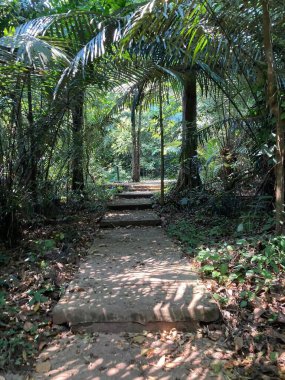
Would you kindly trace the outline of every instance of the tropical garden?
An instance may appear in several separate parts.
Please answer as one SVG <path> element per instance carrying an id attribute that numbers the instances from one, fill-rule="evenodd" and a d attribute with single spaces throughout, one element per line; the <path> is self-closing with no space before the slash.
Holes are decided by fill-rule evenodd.
<path id="1" fill-rule="evenodd" d="M 106 201 L 119 191 L 122 183 L 159 179 L 162 192 L 156 197 L 156 210 L 162 216 L 168 234 L 182 243 L 185 254 L 194 260 L 220 307 L 226 328 L 235 334 L 228 339 L 237 351 L 235 367 L 242 367 L 242 378 L 255 378 L 257 373 L 265 373 L 264 378 L 285 378 L 284 342 L 285 302 L 284 294 L 285 244 L 284 176 L 285 162 L 284 130 L 285 126 L 285 8 L 282 0 L 117 0 L 53 0 L 39 1 L 1 0 L 0 5 L 0 305 L 0 369 L 26 368 L 35 354 L 34 342 L 51 328 L 45 316 L 60 296 L 63 284 L 70 280 L 96 228 L 96 221 L 104 212 Z M 14 318 L 25 305 L 37 317 L 33 323 Z"/>

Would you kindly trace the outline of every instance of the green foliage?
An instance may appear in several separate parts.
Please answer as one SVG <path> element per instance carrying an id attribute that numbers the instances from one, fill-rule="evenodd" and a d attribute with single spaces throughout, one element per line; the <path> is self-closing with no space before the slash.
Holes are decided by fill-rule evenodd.
<path id="1" fill-rule="evenodd" d="M 272 283 L 283 273 L 285 273 L 285 236 L 280 236 L 276 237 L 263 234 L 251 237 L 234 239 L 235 231 L 235 221 L 224 220 L 220 218 L 212 219 L 213 224 L 203 225 L 197 217 L 193 217 L 193 221 L 182 219 L 174 223 L 170 224 L 167 231 L 170 236 L 176 238 L 183 243 L 185 250 L 201 264 L 201 271 L 206 277 L 210 277 L 222 284 L 227 284 L 233 282 L 241 284 L 247 281 L 251 282 L 257 289 L 264 285 L 268 286 Z M 251 297 L 242 297 L 242 306 L 245 307 L 245 302 Z M 230 243 L 229 238 L 233 239 Z"/>
<path id="2" fill-rule="evenodd" d="M 8 330 L 1 334 L 0 341 L 0 368 L 3 369 L 8 367 L 19 366 L 25 363 L 23 355 L 28 356 L 32 355 L 35 351 L 33 344 L 28 341 L 25 337 L 25 333 L 20 329 L 14 330 L 15 329 Z"/>
<path id="3" fill-rule="evenodd" d="M 36 290 L 30 290 L 28 294 L 29 294 L 30 299 L 29 301 L 29 305 L 33 305 L 39 303 L 43 303 L 49 300 L 48 299 L 48 298 L 42 294 L 46 292 L 46 289 L 38 289 Z"/>
<path id="4" fill-rule="evenodd" d="M 36 248 L 40 253 L 44 253 L 55 248 L 56 246 L 56 242 L 54 240 L 50 239 L 44 239 L 46 240 L 41 240 L 35 241 L 35 244 Z"/>
<path id="5" fill-rule="evenodd" d="M 203 243 L 204 239 L 204 235 L 202 232 L 198 231 L 197 230 L 195 226 L 190 224 L 189 221 L 181 220 L 174 224 L 170 224 L 168 228 L 168 233 L 170 236 L 175 238 L 182 242 L 183 244 L 187 244 L 187 246 L 190 249 L 196 248 L 198 245 Z"/>
<path id="6" fill-rule="evenodd" d="M 217 238 L 221 238 L 223 236 L 229 231 L 228 226 L 223 220 L 219 220 L 218 225 L 216 223 L 218 219 L 214 218 L 213 217 L 211 226 L 202 226 L 198 227 L 199 222 L 195 219 L 195 223 L 192 223 L 188 220 L 183 219 L 176 222 L 170 224 L 167 231 L 170 236 L 175 238 L 185 244 L 189 253 L 197 252 L 194 249 L 201 247 L 210 242 L 214 242 Z"/>
<path id="7" fill-rule="evenodd" d="M 201 262 L 201 271 L 206 275 L 216 279 L 221 283 L 234 282 L 243 283 L 246 279 L 257 285 L 264 284 L 269 284 L 281 273 L 285 272 L 285 236 L 269 238 L 266 236 L 259 236 L 258 238 L 245 240 L 245 239 L 238 240 L 235 244 L 230 246 L 225 243 L 222 247 L 210 249 L 202 249 L 197 251 L 196 259 Z"/>

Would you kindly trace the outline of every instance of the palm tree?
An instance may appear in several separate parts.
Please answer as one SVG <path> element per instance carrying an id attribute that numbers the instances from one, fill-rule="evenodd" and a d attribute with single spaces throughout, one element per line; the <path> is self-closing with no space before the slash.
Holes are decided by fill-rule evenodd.
<path id="1" fill-rule="evenodd" d="M 130 12 L 113 15 L 93 29 L 93 36 L 79 52 L 63 75 L 62 83 L 80 71 L 85 75 L 85 69 L 105 54 L 107 46 L 108 53 L 120 53 L 122 60 L 127 53 L 129 59 L 134 54 L 149 60 L 178 76 L 187 73 L 186 78 L 193 73 L 195 65 L 225 94 L 241 119 L 246 119 L 246 113 L 242 110 L 250 110 L 251 106 L 240 89 L 246 87 L 250 96 L 250 103 L 258 103 L 265 100 L 264 92 L 256 88 L 256 82 L 265 75 L 270 82 L 274 81 L 280 95 L 277 99 L 278 116 L 281 116 L 282 74 L 283 65 L 279 55 L 274 58 L 275 67 L 269 57 L 270 47 L 268 43 L 270 36 L 265 26 L 271 23 L 279 30 L 282 26 L 277 19 L 278 13 L 283 12 L 282 3 L 277 1 L 271 9 L 272 21 L 268 16 L 268 3 L 255 0 L 249 3 L 243 3 L 238 9 L 236 2 L 223 1 L 219 3 L 210 1 L 188 0 L 169 1 L 153 0 L 134 9 Z M 43 35 L 50 28 L 50 36 L 55 36 L 65 19 L 73 26 L 76 33 L 68 27 L 64 28 L 66 37 L 69 33 L 80 35 L 78 26 L 78 14 L 57 16 L 34 22 L 31 29 L 25 26 L 24 30 L 36 30 Z M 278 177 L 283 179 L 276 182 L 277 227 L 281 225 L 283 220 L 284 203 L 280 194 L 284 194 L 284 151 L 282 151 L 282 128 L 277 127 L 278 135 L 276 152 Z M 195 130 L 192 122 L 191 140 L 192 146 L 181 161 L 182 166 L 188 160 L 194 164 L 195 150 Z M 197 177 L 197 167 L 191 164 L 191 180 L 184 183 L 199 184 L 199 180 L 193 181 Z M 281 52 L 285 48 L 277 39 L 271 49 Z M 267 66 L 275 71 L 275 75 L 271 76 L 264 70 Z M 264 38 L 259 34 L 260 27 L 264 25 Z M 269 112 L 274 113 L 274 106 L 269 102 Z M 265 60 L 263 39 L 266 43 L 266 59 Z M 246 122 L 246 126 L 253 135 L 250 124 Z M 261 88 L 267 83 L 263 78 Z M 269 113 L 263 112 L 266 119 Z M 185 140 L 181 147 L 186 148 Z M 185 138 L 191 134 L 184 133 Z M 195 95 L 192 100 L 195 106 Z M 85 25 L 84 32 L 89 28 Z M 183 120 L 188 120 L 184 114 Z M 185 91 L 184 95 L 191 92 Z"/>

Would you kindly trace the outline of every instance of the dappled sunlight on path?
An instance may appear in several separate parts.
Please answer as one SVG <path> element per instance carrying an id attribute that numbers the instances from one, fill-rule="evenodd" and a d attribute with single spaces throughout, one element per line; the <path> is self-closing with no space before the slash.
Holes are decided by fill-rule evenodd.
<path id="1" fill-rule="evenodd" d="M 150 380 L 197 379 L 201 380 L 216 379 L 223 366 L 233 353 L 224 349 L 221 343 L 212 341 L 203 337 L 198 333 L 186 333 L 182 335 L 174 329 L 168 333 L 149 333 L 137 334 L 123 333 L 119 334 L 101 333 L 79 335 L 75 336 L 70 333 L 62 333 L 62 339 L 52 343 L 50 347 L 41 355 L 41 360 L 49 361 L 51 367 L 50 371 L 42 375 L 37 374 L 35 378 L 39 380 L 49 379 L 58 380 L 72 379 L 77 380 L 102 380 L 106 379 L 142 380 L 146 379 Z"/>
<path id="2" fill-rule="evenodd" d="M 150 322 L 187 322 L 199 320 L 204 321 L 216 320 L 219 315 L 216 304 L 211 300 L 200 280 L 198 274 L 193 272 L 186 258 L 181 258 L 181 251 L 164 234 L 161 228 L 146 228 L 140 228 L 109 230 L 102 233 L 101 238 L 90 250 L 90 258 L 81 266 L 78 274 L 71 283 L 66 293 L 54 310 L 54 322 L 59 324 L 67 322 L 73 325 L 91 323 L 118 322 L 132 322 L 144 325 Z"/>

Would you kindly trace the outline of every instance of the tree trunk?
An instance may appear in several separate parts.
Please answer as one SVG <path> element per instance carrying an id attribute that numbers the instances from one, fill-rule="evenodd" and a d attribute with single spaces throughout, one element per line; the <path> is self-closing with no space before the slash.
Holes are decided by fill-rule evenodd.
<path id="1" fill-rule="evenodd" d="M 131 125 L 132 131 L 131 129 L 132 139 L 132 181 L 135 182 L 140 182 L 140 133 L 141 125 L 140 127 L 141 121 L 141 109 L 139 112 L 138 128 L 136 125 L 136 107 L 137 103 L 136 100 L 134 100 L 131 111 Z"/>
<path id="2" fill-rule="evenodd" d="M 164 206 L 165 200 L 165 169 L 164 148 L 164 132 L 163 119 L 162 90 L 162 85 L 160 80 L 159 85 L 159 117 L 160 135 L 160 139 L 161 147 L 160 151 L 161 165 L 161 191 L 160 204 Z"/>
<path id="3" fill-rule="evenodd" d="M 263 0 L 262 4 L 263 10 L 263 27 L 264 47 L 267 66 L 267 94 L 268 104 L 271 114 L 276 118 L 276 149 L 275 153 L 276 161 L 275 173 L 276 177 L 275 190 L 276 225 L 276 232 L 281 235 L 285 230 L 284 221 L 285 223 L 284 210 L 284 192 L 285 194 L 284 178 L 285 170 L 284 172 L 285 153 L 284 140 L 285 120 L 281 120 L 282 111 L 279 100 L 279 92 L 276 74 L 274 66 L 274 57 L 271 32 L 271 22 L 268 1 Z"/>
<path id="4" fill-rule="evenodd" d="M 182 124 L 182 142 L 180 162 L 180 169 L 177 183 L 176 190 L 190 189 L 191 190 L 200 186 L 201 186 L 201 182 L 199 174 L 197 154 L 197 147 L 198 143 L 197 136 L 197 125 L 196 121 L 197 115 L 197 91 L 196 74 L 194 71 L 185 79 L 184 84 L 182 102 L 183 113 Z"/>
<path id="5" fill-rule="evenodd" d="M 31 192 L 32 198 L 35 206 L 37 206 L 38 200 L 38 158 L 39 154 L 38 153 L 39 146 L 39 142 L 36 135 L 36 131 L 34 123 L 33 107 L 32 96 L 32 92 L 31 75 L 30 72 L 27 76 L 27 90 L 28 106 L 28 110 L 27 117 L 29 125 L 30 152 L 30 163 L 29 172 L 27 180 L 27 185 Z"/>
<path id="6" fill-rule="evenodd" d="M 72 190 L 78 192 L 84 190 L 84 168 L 83 164 L 84 158 L 83 136 L 84 120 L 84 115 L 83 111 L 84 105 L 84 93 L 82 92 L 77 96 L 71 111 L 72 115 L 72 142 L 73 146 L 72 155 Z"/>

